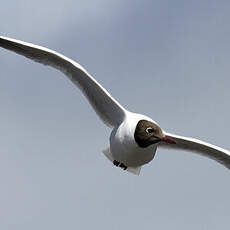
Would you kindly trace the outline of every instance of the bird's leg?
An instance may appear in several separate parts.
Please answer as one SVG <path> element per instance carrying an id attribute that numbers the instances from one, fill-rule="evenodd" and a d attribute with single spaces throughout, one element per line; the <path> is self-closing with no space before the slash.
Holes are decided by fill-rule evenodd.
<path id="1" fill-rule="evenodd" d="M 121 163 L 118 161 L 114 160 L 113 163 L 114 165 L 118 167 L 118 166 L 124 170 L 128 169 L 127 168 L 127 166 L 126 166 L 122 163 Z"/>
<path id="2" fill-rule="evenodd" d="M 122 163 L 118 166 L 124 169 L 125 171 L 127 168 L 127 166 L 126 166 Z"/>
<path id="3" fill-rule="evenodd" d="M 118 167 L 120 164 L 120 162 L 119 162 L 115 160 L 114 159 L 113 164 Z"/>

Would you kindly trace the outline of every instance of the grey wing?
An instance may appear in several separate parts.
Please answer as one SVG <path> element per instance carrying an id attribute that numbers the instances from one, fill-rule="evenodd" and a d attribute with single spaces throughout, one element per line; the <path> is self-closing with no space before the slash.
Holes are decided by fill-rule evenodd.
<path id="1" fill-rule="evenodd" d="M 78 86 L 87 98 L 94 109 L 99 116 L 108 126 L 113 127 L 119 125 L 123 121 L 125 114 L 125 110 L 104 88 L 91 76 L 87 72 L 84 68 L 77 63 L 70 59 L 56 52 L 46 48 L 17 40 L 0 36 L 0 47 L 13 51 L 17 53 L 42 64 L 51 66 L 59 70 L 69 77 L 72 82 Z"/>
<path id="2" fill-rule="evenodd" d="M 190 138 L 176 135 L 168 133 L 165 133 L 166 136 L 176 141 L 176 144 L 169 144 L 162 142 L 159 143 L 159 147 L 163 147 L 166 148 L 190 151 L 205 156 L 214 160 L 218 162 L 226 167 L 230 169 L 230 151 L 224 149 L 214 145 L 205 142 L 194 138 Z"/>

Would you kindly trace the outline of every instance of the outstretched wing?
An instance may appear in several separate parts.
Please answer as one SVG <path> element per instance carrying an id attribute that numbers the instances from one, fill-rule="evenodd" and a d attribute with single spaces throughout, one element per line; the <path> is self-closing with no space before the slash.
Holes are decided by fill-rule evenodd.
<path id="1" fill-rule="evenodd" d="M 230 151 L 224 149 L 216 146 L 197 139 L 179 136 L 173 134 L 167 133 L 165 133 L 166 136 L 176 141 L 176 144 L 169 144 L 162 142 L 159 143 L 159 147 L 163 147 L 173 149 L 191 151 L 210 158 L 217 161 L 218 162 L 226 167 L 230 169 Z"/>
<path id="2" fill-rule="evenodd" d="M 59 70 L 69 77 L 70 80 L 80 88 L 91 104 L 96 112 L 99 116 L 104 122 L 106 124 L 113 127 L 119 125 L 123 121 L 125 114 L 125 110 L 105 89 L 91 76 L 87 72 L 82 66 L 70 59 L 56 52 L 46 48 L 28 43 L 5 37 L 0 36 L 0 47 L 13 51 L 17 53 L 33 60 L 42 64 L 51 66 Z"/>

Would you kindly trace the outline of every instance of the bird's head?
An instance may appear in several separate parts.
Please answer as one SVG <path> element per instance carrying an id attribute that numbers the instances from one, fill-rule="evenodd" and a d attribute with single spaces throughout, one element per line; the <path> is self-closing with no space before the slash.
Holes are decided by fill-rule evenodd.
<path id="1" fill-rule="evenodd" d="M 140 147 L 144 148 L 157 143 L 161 141 L 173 144 L 176 144 L 175 140 L 172 139 L 165 136 L 162 130 L 158 125 L 153 122 L 145 120 L 140 120 L 137 124 L 135 130 L 134 136 L 135 140 L 139 147 Z"/>

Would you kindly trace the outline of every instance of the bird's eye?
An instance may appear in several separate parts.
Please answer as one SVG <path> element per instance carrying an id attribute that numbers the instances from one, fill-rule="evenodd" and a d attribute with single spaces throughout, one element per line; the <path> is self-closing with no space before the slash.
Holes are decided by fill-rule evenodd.
<path id="1" fill-rule="evenodd" d="M 151 127 L 147 127 L 149 128 L 146 128 L 146 132 L 149 133 L 153 133 L 154 131 L 155 130 Z"/>

